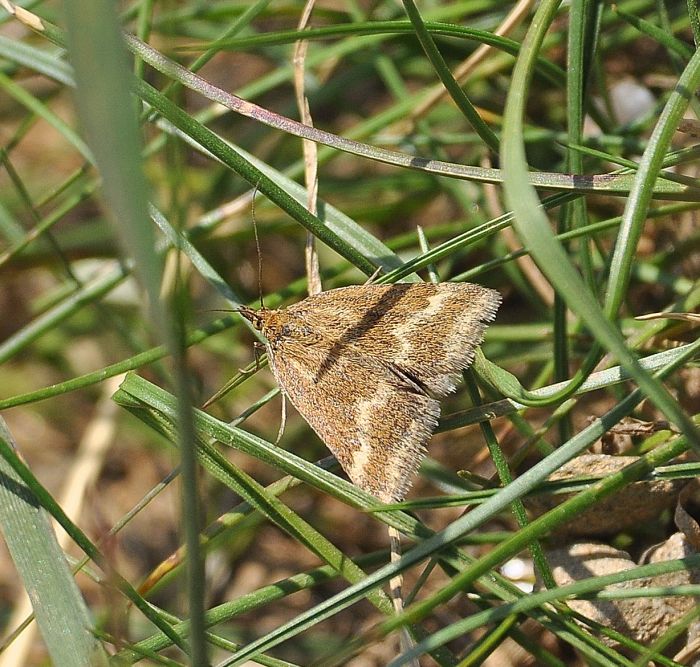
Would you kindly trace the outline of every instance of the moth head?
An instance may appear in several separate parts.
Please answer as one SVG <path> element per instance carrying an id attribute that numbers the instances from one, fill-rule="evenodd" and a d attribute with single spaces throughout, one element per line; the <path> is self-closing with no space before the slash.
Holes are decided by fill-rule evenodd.
<path id="1" fill-rule="evenodd" d="M 257 311 L 242 305 L 237 311 L 254 326 L 257 330 L 262 332 L 265 326 L 266 316 L 269 311 L 263 308 Z"/>

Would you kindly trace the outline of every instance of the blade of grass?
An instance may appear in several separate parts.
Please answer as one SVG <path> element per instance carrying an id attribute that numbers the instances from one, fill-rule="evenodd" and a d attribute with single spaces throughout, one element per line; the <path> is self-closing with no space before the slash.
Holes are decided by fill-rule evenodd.
<path id="1" fill-rule="evenodd" d="M 128 255 L 133 257 L 135 271 L 147 293 L 146 307 L 154 334 L 163 341 L 171 353 L 179 403 L 179 435 L 183 490 L 182 495 L 183 528 L 188 549 L 188 606 L 191 620 L 190 655 L 193 664 L 205 664 L 207 660 L 204 636 L 204 565 L 199 551 L 200 507 L 191 415 L 191 392 L 184 354 L 184 325 L 180 317 L 173 317 L 161 296 L 162 261 L 156 251 L 154 233 L 148 217 L 148 191 L 142 170 L 140 133 L 130 88 L 131 74 L 114 4 L 106 0 L 95 0 L 87 4 L 77 0 L 68 0 L 64 3 L 69 57 L 75 71 L 77 111 L 103 181 L 103 192 L 111 214 L 110 220 Z M 176 298 L 173 302 L 176 310 L 181 301 Z"/>
<path id="2" fill-rule="evenodd" d="M 234 95 L 225 92 L 177 64 L 132 36 L 126 35 L 126 41 L 136 54 L 161 72 L 206 97 L 234 111 L 291 134 L 327 145 L 339 150 L 366 157 L 385 163 L 424 171 L 433 174 L 479 182 L 501 183 L 504 177 L 501 170 L 483 168 L 422 158 L 367 145 L 307 126 L 274 113 Z M 602 192 L 613 195 L 627 196 L 633 180 L 628 174 L 601 174 L 580 176 L 551 172 L 529 172 L 528 180 L 536 188 L 587 193 Z M 692 201 L 700 199 L 700 190 L 659 178 L 654 187 L 655 197 Z M 269 198 L 281 205 L 285 198 L 274 186 L 261 179 L 256 182 L 256 174 L 232 156 L 226 163 L 240 173 L 253 185 L 262 184 L 267 189 L 259 188 Z M 59 45 L 64 43 L 64 36 L 57 27 L 31 14 L 28 20 L 26 12 L 17 18 L 25 21 L 27 25 Z M 162 108 L 172 105 L 169 101 L 153 104 L 153 89 L 138 80 L 135 85 L 137 94 L 181 128 L 182 116 L 171 110 L 179 122 L 174 121 Z M 304 226 L 313 227 L 314 221 L 293 206 L 283 208 Z M 219 157 L 218 147 L 212 150 L 206 141 L 197 140 Z M 322 237 L 323 231 L 317 228 L 315 235 L 332 247 L 331 243 Z M 354 263 L 359 269 L 364 262 L 356 256 Z M 373 269 L 366 268 L 367 275 L 371 275 Z"/>
<path id="3" fill-rule="evenodd" d="M 569 260 L 561 245 L 554 237 L 548 221 L 541 208 L 536 192 L 528 182 L 528 173 L 522 136 L 524 106 L 532 72 L 532 64 L 547 30 L 558 8 L 559 0 L 547 0 L 538 9 L 522 48 L 521 55 L 516 64 L 506 106 L 506 126 L 502 137 L 504 169 L 506 173 L 505 188 L 506 198 L 514 213 L 514 227 L 543 272 L 566 301 L 568 306 L 586 323 L 597 340 L 612 353 L 645 393 L 664 414 L 683 431 L 693 449 L 700 452 L 700 431 L 662 384 L 643 370 L 635 356 L 628 350 L 619 330 L 613 327 Z M 690 82 L 697 81 L 693 91 L 700 82 L 700 51 L 686 70 Z M 686 93 L 688 81 L 682 78 Z M 590 357 L 598 356 L 593 352 Z"/>
<path id="4" fill-rule="evenodd" d="M 79 528 L 66 515 L 47 490 L 40 483 L 19 457 L 9 440 L 0 435 L 0 456 L 12 469 L 35 497 L 34 501 L 47 511 L 86 554 L 107 573 L 111 581 L 156 627 L 167 635 L 174 644 L 185 650 L 185 646 L 182 639 L 174 633 L 171 627 L 135 590 L 125 579 L 114 570 L 96 547 Z"/>
<path id="5" fill-rule="evenodd" d="M 412 0 L 403 0 L 403 6 L 415 31 L 416 36 L 435 71 L 457 106 L 474 129 L 493 152 L 498 152 L 499 144 L 498 137 L 482 119 L 458 83 L 453 76 L 425 25 L 418 9 Z"/>
<path id="6" fill-rule="evenodd" d="M 652 133 L 641 159 L 625 209 L 616 242 L 611 264 L 604 310 L 606 316 L 611 319 L 615 316 L 627 292 L 633 263 L 652 196 L 652 182 L 657 176 L 663 164 L 667 149 L 688 104 L 700 85 L 700 49 L 691 58 L 668 99 Z"/>
<path id="7" fill-rule="evenodd" d="M 35 617 L 53 664 L 80 667 L 108 665 L 107 655 L 91 632 L 94 622 L 72 575 L 64 554 L 57 541 L 47 513 L 31 490 L 3 457 L 0 464 L 3 482 L 0 486 L 0 524 L 5 542 L 32 603 Z M 10 447 L 17 448 L 4 421 L 0 417 L 0 439 Z"/>
<path id="8" fill-rule="evenodd" d="M 618 599 L 624 596 L 647 597 L 651 594 L 647 588 L 615 590 L 606 595 L 602 589 L 615 584 L 700 567 L 700 556 L 696 555 L 681 559 L 677 559 L 640 566 L 612 574 L 597 576 L 580 580 L 568 585 L 541 591 L 526 596 L 515 602 L 474 614 L 438 631 L 422 644 L 415 647 L 414 656 L 419 655 L 457 637 L 464 636 L 475 629 L 492 624 L 510 616 L 554 602 L 580 598 L 607 599 Z M 675 593 L 683 595 L 697 595 L 698 585 L 687 587 L 678 587 Z M 398 667 L 403 664 L 403 659 L 411 657 L 407 655 L 391 662 L 389 667 Z M 675 592 L 666 588 L 655 593 L 659 596 L 665 596 Z M 597 597 L 589 594 L 601 592 Z"/>

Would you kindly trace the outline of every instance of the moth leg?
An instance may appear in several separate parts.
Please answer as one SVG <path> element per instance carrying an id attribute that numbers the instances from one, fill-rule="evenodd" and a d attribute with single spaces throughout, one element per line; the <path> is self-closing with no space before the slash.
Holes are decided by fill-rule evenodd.
<path id="1" fill-rule="evenodd" d="M 255 371 L 258 371 L 260 368 L 260 360 L 262 356 L 262 353 L 265 349 L 265 345 L 257 341 L 255 341 L 253 345 L 254 352 L 255 366 Z"/>
<path id="2" fill-rule="evenodd" d="M 403 585 L 403 576 L 400 572 L 389 580 L 389 596 L 392 602 L 396 614 L 401 615 L 404 610 L 402 587 Z M 390 542 L 390 561 L 392 564 L 398 562 L 401 557 L 401 534 L 396 528 L 389 526 L 388 531 Z M 407 627 L 401 627 L 399 638 L 399 646 L 401 653 L 409 652 L 415 645 L 413 638 L 409 632 Z M 411 667 L 420 667 L 419 659 L 413 659 L 407 664 Z"/>
<path id="3" fill-rule="evenodd" d="M 258 371 L 261 367 L 260 360 L 262 356 L 261 350 L 265 350 L 265 346 L 261 342 L 256 341 L 253 345 L 254 351 L 254 365 L 251 369 L 250 367 L 244 368 L 238 368 L 238 372 L 243 375 L 249 375 L 254 373 Z"/>
<path id="4" fill-rule="evenodd" d="M 371 276 L 370 275 L 364 284 L 365 285 L 367 285 L 373 283 L 376 278 L 383 272 L 383 267 L 380 266 L 375 270 Z"/>
<path id="5" fill-rule="evenodd" d="M 281 409 L 281 419 L 280 428 L 274 444 L 278 445 L 280 442 L 284 432 L 286 424 L 286 417 L 287 413 L 286 406 L 286 396 L 285 392 L 280 390 L 282 400 Z"/>

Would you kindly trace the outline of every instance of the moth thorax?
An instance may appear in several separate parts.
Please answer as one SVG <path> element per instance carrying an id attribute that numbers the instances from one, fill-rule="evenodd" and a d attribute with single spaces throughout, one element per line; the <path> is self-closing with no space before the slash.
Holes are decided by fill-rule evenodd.
<path id="1" fill-rule="evenodd" d="M 297 313 L 291 313 L 286 310 L 275 310 L 267 312 L 260 331 L 274 348 L 279 343 L 288 343 L 304 345 L 311 345 L 318 341 L 319 335 L 315 328 L 308 323 L 304 317 Z"/>

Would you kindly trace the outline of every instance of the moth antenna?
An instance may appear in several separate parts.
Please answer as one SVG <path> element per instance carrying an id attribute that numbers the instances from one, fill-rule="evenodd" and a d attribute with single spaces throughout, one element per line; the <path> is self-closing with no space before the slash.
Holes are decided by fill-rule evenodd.
<path id="1" fill-rule="evenodd" d="M 258 287 L 260 303 L 261 308 L 264 308 L 262 288 L 262 265 L 261 252 L 256 218 L 255 215 L 255 200 L 258 189 L 257 183 L 254 188 L 251 204 L 251 216 L 254 234 L 257 255 L 258 271 Z"/>
<path id="2" fill-rule="evenodd" d="M 389 580 L 389 595 L 397 615 L 403 614 L 404 609 L 402 591 L 403 579 L 403 575 L 399 573 Z M 401 544 L 400 540 L 401 534 L 396 528 L 389 526 L 388 530 L 390 545 L 390 560 L 392 564 L 398 562 L 401 557 Z M 406 627 L 402 627 L 399 640 L 401 654 L 410 650 L 416 645 L 413 640 Z M 406 664 L 410 667 L 420 667 L 419 661 L 415 658 Z"/>

